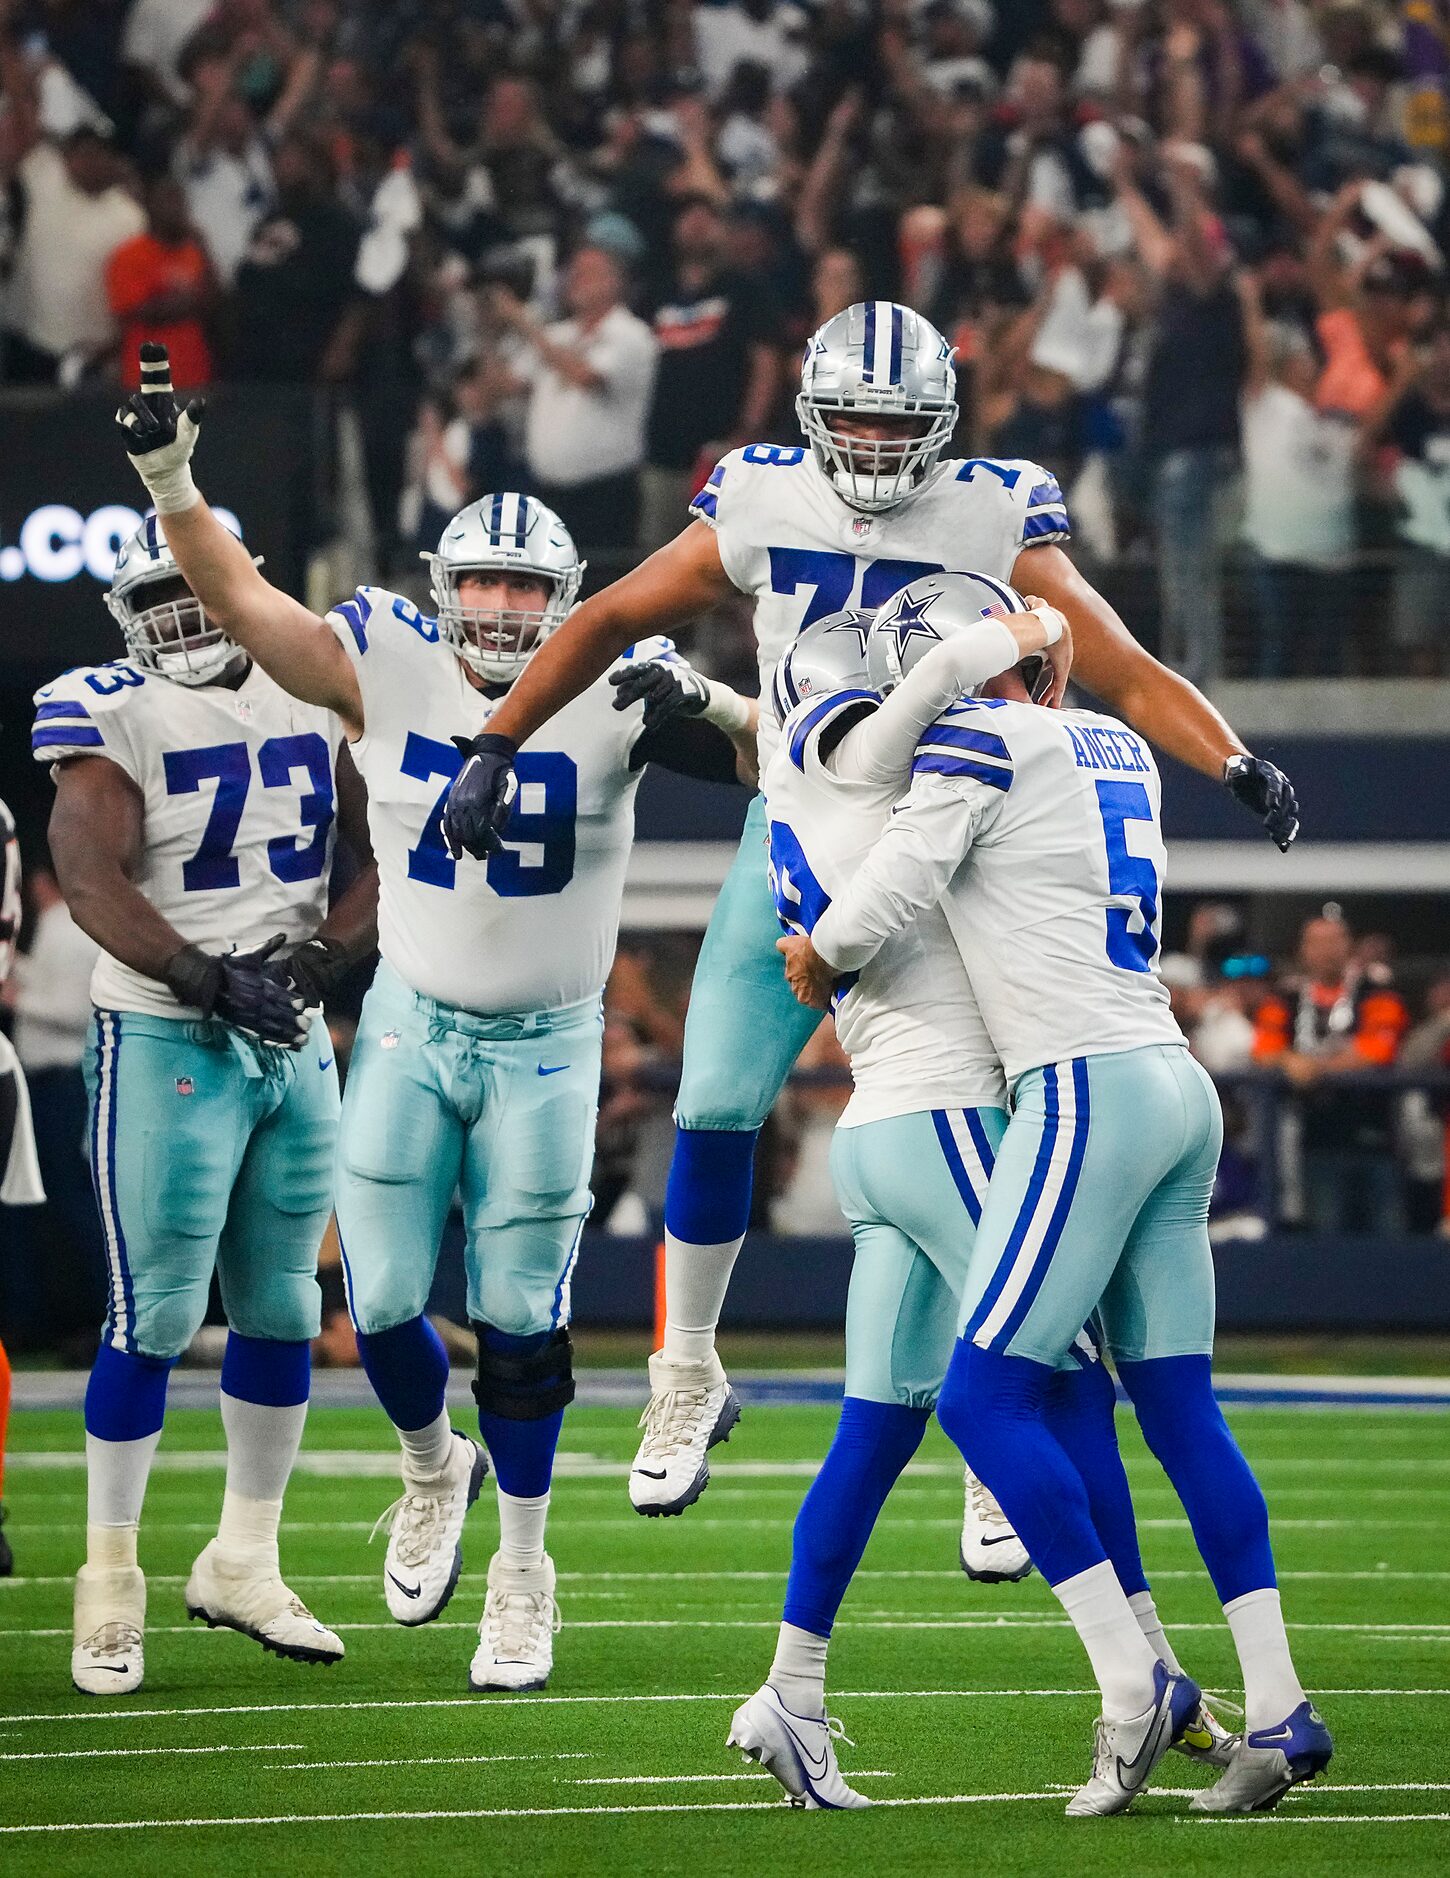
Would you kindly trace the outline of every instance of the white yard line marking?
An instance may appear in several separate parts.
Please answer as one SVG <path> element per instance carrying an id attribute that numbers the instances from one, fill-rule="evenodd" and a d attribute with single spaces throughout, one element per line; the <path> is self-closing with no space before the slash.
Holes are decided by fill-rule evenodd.
<path id="1" fill-rule="evenodd" d="M 387 1767 L 396 1768 L 404 1763 L 409 1769 L 421 1766 L 473 1765 L 487 1763 L 561 1761 L 594 1758 L 590 1752 L 577 1752 L 467 1755 L 440 1757 L 395 1756 L 383 1759 L 348 1759 L 276 1764 L 265 1771 L 305 1771 Z M 124 1754 L 127 1750 L 111 1750 Z"/>
<path id="2" fill-rule="evenodd" d="M 567 1784 L 585 1786 L 639 1785 L 728 1782 L 773 1779 L 773 1775 L 763 1770 L 741 1770 L 708 1774 L 661 1774 L 570 1777 Z M 897 1777 L 891 1770 L 853 1769 L 848 1770 L 851 1779 Z"/>
<path id="3" fill-rule="evenodd" d="M 44 1752 L 5 1752 L 5 1763 L 34 1760 L 52 1760 L 64 1758 L 91 1758 L 252 1753 L 276 1751 L 306 1751 L 305 1745 L 297 1743 L 273 1743 L 269 1744 L 158 1747 L 85 1750 L 48 1750 Z"/>
<path id="4" fill-rule="evenodd" d="M 1440 1532 L 1450 1525 L 1450 1504 L 1440 1518 L 1375 1517 L 1372 1532 L 1363 1520 L 1327 1518 L 1273 1518 L 1274 1531 L 1355 1531 L 1367 1538 L 1386 1530 Z M 640 1535 L 640 1519 L 599 1517 L 583 1509 L 571 1509 L 567 1500 L 551 1508 L 551 1531 L 561 1527 L 584 1528 L 591 1532 L 626 1531 Z M 690 1531 L 763 1531 L 786 1537 L 790 1528 L 784 1516 L 776 1518 L 691 1518 Z M 375 1520 L 305 1521 L 283 1518 L 282 1538 L 305 1533 L 373 1532 Z M 887 1517 L 882 1524 L 886 1530 L 926 1529 L 943 1532 L 959 1522 L 959 1515 L 946 1511 L 931 1517 Z M 1168 1531 L 1192 1539 L 1181 1512 L 1177 1517 L 1140 1518 L 1136 1523 L 1140 1531 Z M 75 1520 L 23 1523 L 26 1534 L 76 1534 L 80 1528 Z M 216 1521 L 166 1521 L 163 1526 L 167 1534 L 194 1532 L 215 1535 Z"/>
<path id="5" fill-rule="evenodd" d="M 610 1704 L 739 1703 L 755 1691 L 682 1693 L 549 1695 L 540 1693 L 455 1697 L 353 1700 L 143 1709 L 126 1708 L 0 1715 L 0 1719 L 12 1724 L 99 1723 L 241 1714 L 282 1714 L 468 1708 L 480 1717 L 513 1706 L 562 1706 Z M 1099 1699 L 1095 1688 L 1006 1688 L 832 1691 L 839 1700 L 912 1700 L 1034 1698 Z M 1404 1699 L 1450 1697 L 1450 1686 L 1433 1687 L 1373 1687 L 1315 1688 L 1316 1700 L 1343 1697 Z"/>
<path id="6" fill-rule="evenodd" d="M 1450 1812 L 1434 1813 L 1398 1813 L 1347 1815 L 1267 1812 L 1254 1815 L 1198 1815 L 1174 1822 L 1183 1825 L 1269 1825 L 1273 1824 L 1360 1825 L 1380 1825 L 1392 1823 L 1429 1823 L 1450 1821 Z"/>

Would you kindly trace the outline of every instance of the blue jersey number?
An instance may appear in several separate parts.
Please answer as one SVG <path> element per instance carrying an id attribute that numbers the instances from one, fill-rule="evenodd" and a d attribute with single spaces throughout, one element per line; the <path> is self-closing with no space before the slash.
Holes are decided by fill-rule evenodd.
<path id="1" fill-rule="evenodd" d="M 770 881 L 778 918 L 788 931 L 809 934 L 830 904 L 830 898 L 815 877 L 793 830 L 783 822 L 772 820 L 770 824 L 769 853 Z"/>
<path id="2" fill-rule="evenodd" d="M 527 858 L 511 848 L 490 857 L 485 865 L 488 883 L 501 898 L 559 894 L 573 877 L 576 856 L 577 766 L 563 753 L 525 752 L 519 754 L 514 766 L 520 790 L 502 832 L 505 840 L 539 847 L 539 856 Z M 429 810 L 417 844 L 408 854 L 408 876 L 449 891 L 455 886 L 456 864 L 448 852 L 442 835 L 441 818 L 449 789 L 462 765 L 462 757 L 456 746 L 408 733 L 401 766 L 402 774 L 421 781 L 444 778 L 443 787 Z M 543 786 L 543 804 L 538 810 L 524 810 L 522 792 L 527 785 Z"/>
<path id="3" fill-rule="evenodd" d="M 1159 947 L 1154 928 L 1158 915 L 1159 880 L 1152 861 L 1128 852 L 1124 825 L 1129 821 L 1153 822 L 1153 812 L 1145 786 L 1137 782 L 1099 780 L 1095 785 L 1104 828 L 1110 893 L 1134 900 L 1144 925 L 1138 933 L 1129 929 L 1130 911 L 1125 907 L 1108 907 L 1106 915 L 1106 947 L 1109 960 L 1120 968 L 1141 973 L 1149 972 Z"/>
<path id="4" fill-rule="evenodd" d="M 967 459 L 962 463 L 955 480 L 970 483 L 975 479 L 975 472 L 981 470 L 997 478 L 1008 492 L 1014 489 L 1021 476 L 1021 468 L 1010 468 L 1000 462 L 989 459 Z"/>
<path id="5" fill-rule="evenodd" d="M 814 589 L 798 626 L 801 631 L 819 619 L 849 607 L 856 583 L 857 569 L 861 565 L 860 606 L 871 610 L 884 604 L 914 580 L 943 570 L 940 564 L 893 559 L 859 562 L 857 557 L 838 551 L 774 547 L 768 548 L 772 592 L 783 595 L 794 594 L 801 586 Z"/>
<path id="6" fill-rule="evenodd" d="M 216 789 L 200 847 L 181 869 L 185 891 L 214 891 L 238 887 L 241 873 L 233 850 L 251 783 L 250 755 L 246 743 L 239 742 L 163 754 L 168 795 L 196 793 L 204 782 L 215 781 Z M 315 732 L 267 740 L 258 750 L 258 765 L 264 787 L 290 787 L 294 771 L 304 770 L 313 788 L 299 799 L 301 832 L 313 831 L 306 845 L 292 837 L 277 837 L 268 842 L 269 865 L 276 877 L 292 884 L 320 877 L 325 863 L 328 835 L 334 815 L 334 794 L 330 755 L 325 740 Z"/>
<path id="7" fill-rule="evenodd" d="M 85 681 L 94 691 L 103 696 L 112 695 L 124 688 L 141 686 L 145 681 L 144 675 L 127 666 L 117 665 L 108 668 L 104 671 L 88 673 Z"/>

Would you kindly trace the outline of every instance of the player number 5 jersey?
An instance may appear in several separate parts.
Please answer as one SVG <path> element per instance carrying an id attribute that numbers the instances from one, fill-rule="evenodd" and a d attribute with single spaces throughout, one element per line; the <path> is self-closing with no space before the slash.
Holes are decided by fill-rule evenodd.
<path id="1" fill-rule="evenodd" d="M 216 685 L 187 687 L 119 663 L 70 671 L 36 693 L 32 748 L 37 761 L 51 765 L 69 757 L 105 756 L 133 779 L 144 801 L 143 847 L 133 884 L 186 940 L 213 952 L 257 947 L 281 931 L 292 942 L 311 934 L 325 915 L 335 820 L 334 764 L 342 730 L 330 711 L 291 699 L 255 664 L 237 689 Z M 98 1007 L 170 1017 L 190 1015 L 165 986 L 101 952 L 90 989 Z"/>

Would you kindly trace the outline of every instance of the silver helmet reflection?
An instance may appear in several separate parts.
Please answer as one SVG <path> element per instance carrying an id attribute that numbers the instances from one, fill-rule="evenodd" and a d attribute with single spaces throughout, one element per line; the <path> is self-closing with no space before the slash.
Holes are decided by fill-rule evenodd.
<path id="1" fill-rule="evenodd" d="M 850 507 L 869 512 L 891 509 L 924 484 L 935 470 L 953 434 L 958 415 L 953 350 L 940 332 L 911 308 L 887 301 L 858 302 L 825 322 L 807 342 L 796 411 L 818 467 Z M 914 419 L 914 434 L 875 440 L 843 436 L 832 425 L 840 417 Z"/>
<path id="2" fill-rule="evenodd" d="M 924 576 L 912 582 L 876 611 L 867 648 L 867 664 L 870 686 L 884 695 L 894 689 L 934 645 L 975 624 L 995 606 L 1012 613 L 1029 611 L 1025 598 L 1008 584 L 975 572 L 950 572 Z"/>
<path id="3" fill-rule="evenodd" d="M 487 495 L 461 510 L 447 525 L 435 552 L 426 554 L 441 637 L 479 676 L 496 683 L 510 683 L 545 638 L 564 620 L 576 600 L 585 567 L 561 518 L 534 497 L 505 492 Z M 481 608 L 464 605 L 459 592 L 460 581 L 470 575 L 484 577 L 533 576 L 545 582 L 549 593 L 541 608 Z"/>
<path id="4" fill-rule="evenodd" d="M 246 655 L 243 649 L 204 613 L 165 539 L 160 518 L 152 512 L 120 548 L 105 603 L 121 629 L 131 663 L 141 670 L 189 686 L 206 685 Z"/>
<path id="5" fill-rule="evenodd" d="M 783 724 L 790 712 L 805 699 L 839 691 L 871 689 L 867 665 L 867 647 L 873 615 L 867 610 L 847 610 L 821 618 L 803 631 L 777 665 L 772 684 L 771 703 L 776 722 Z"/>

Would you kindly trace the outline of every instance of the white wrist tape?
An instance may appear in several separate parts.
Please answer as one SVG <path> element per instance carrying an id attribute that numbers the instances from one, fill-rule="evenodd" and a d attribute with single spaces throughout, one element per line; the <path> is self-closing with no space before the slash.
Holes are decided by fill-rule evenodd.
<path id="1" fill-rule="evenodd" d="M 750 701 L 736 693 L 730 687 L 709 679 L 708 684 L 709 700 L 701 714 L 705 721 L 729 734 L 747 730 L 750 720 Z"/>
<path id="2" fill-rule="evenodd" d="M 170 469 L 158 469 L 149 473 L 145 467 L 148 458 L 132 458 L 160 516 L 183 512 L 195 506 L 202 498 L 194 481 L 188 460 Z"/>

